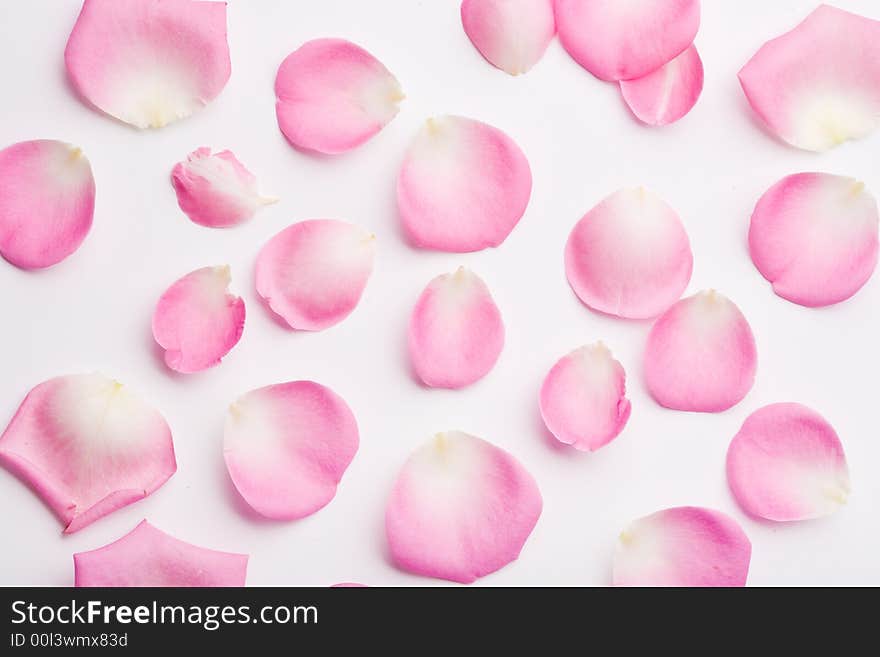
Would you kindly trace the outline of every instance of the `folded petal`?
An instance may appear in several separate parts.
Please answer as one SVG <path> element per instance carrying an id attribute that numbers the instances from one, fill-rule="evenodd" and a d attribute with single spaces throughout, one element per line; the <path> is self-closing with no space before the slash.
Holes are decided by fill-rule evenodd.
<path id="1" fill-rule="evenodd" d="M 612 357 L 611 352 L 601 343 L 578 348 L 558 361 L 549 372 L 543 383 L 540 393 L 540 408 L 543 419 L 547 427 L 559 441 L 584 451 L 593 451 L 612 441 L 623 429 L 630 415 L 631 409 L 630 402 L 625 396 L 625 372 L 620 363 Z"/>
<path id="2" fill-rule="evenodd" d="M 528 162 L 519 147 L 506 134 L 491 126 L 471 119 L 453 116 L 428 119 L 407 152 L 398 180 L 397 191 L 398 206 L 405 233 L 413 246 L 451 252 L 470 252 L 501 245 L 525 212 L 531 194 L 532 178 Z"/>
<path id="3" fill-rule="evenodd" d="M 292 145 L 305 150 L 334 154 L 350 150 L 369 140 L 397 115 L 400 102 L 404 97 L 399 83 L 383 64 L 361 47 L 344 39 L 324 38 L 309 41 L 288 56 L 280 66 L 275 80 L 276 112 L 280 129 Z"/>
<path id="4" fill-rule="evenodd" d="M 565 248 L 565 267 L 569 284 L 584 304 L 597 311 L 626 318 L 643 319 L 659 315 L 679 298 L 688 284 L 692 272 L 693 258 L 688 238 L 677 214 L 660 198 L 642 188 L 619 191 L 606 198 L 584 216 L 573 228 Z"/>
<path id="5" fill-rule="evenodd" d="M 33 140 L 14 144 L 0 151 L 0 255 L 14 265 L 23 269 L 45 268 L 58 263 L 76 250 L 89 232 L 93 220 L 95 193 L 95 183 L 89 162 L 80 149 L 59 141 L 49 140 Z"/>
<path id="6" fill-rule="evenodd" d="M 309 220 L 293 224 L 276 235 L 262 248 L 257 259 L 256 272 L 256 287 L 259 294 L 278 315 L 293 329 L 313 331 L 323 330 L 340 322 L 352 312 L 358 303 L 372 271 L 375 248 L 375 236 L 357 226 L 338 220 Z"/>
<path id="7" fill-rule="evenodd" d="M 85 0 L 65 49 L 65 62 L 72 85 L 87 102 L 111 116 L 140 128 L 159 128 L 190 115 L 205 105 L 220 93 L 230 76 L 231 68 L 226 29 L 226 3 L 194 0 Z"/>
<path id="8" fill-rule="evenodd" d="M 644 356 L 644 368 L 647 387 L 653 398 L 664 407 L 685 411 L 718 412 L 728 409 L 743 399 L 753 385 L 757 367 L 757 353 L 754 338 L 749 324 L 737 306 L 724 296 L 711 289 L 680 300 L 656 320 L 649 334 Z"/>
<path id="9" fill-rule="evenodd" d="M 743 509 L 754 516 L 777 521 L 803 520 L 830 515 L 846 502 L 850 491 L 850 482 L 847 464 L 842 445 L 835 431 L 821 415 L 802 405 L 794 403 L 777 403 L 763 407 L 750 415 L 732 441 L 727 454 L 727 476 L 732 492 Z"/>
<path id="10" fill-rule="evenodd" d="M 752 260 L 762 275 L 771 283 L 776 294 L 795 303 L 813 307 L 834 304 L 851 297 L 869 280 L 876 266 L 878 257 L 878 209 L 876 200 L 865 188 L 864 184 L 851 178 L 821 173 L 800 173 L 783 178 L 767 191 L 758 202 L 752 215 L 749 233 L 749 247 Z"/>
<path id="11" fill-rule="evenodd" d="M 239 587 L 245 585 L 248 555 L 224 552 L 196 546 L 173 537 L 143 520 L 138 526 L 121 538 L 100 548 L 74 554 L 75 582 L 76 587 Z"/>
<path id="12" fill-rule="evenodd" d="M 745 585 L 751 556 L 751 543 L 734 519 L 720 512 L 700 507 L 677 507 L 663 510 L 634 521 L 619 537 L 614 557 L 613 582 L 614 586 L 687 587 L 739 587 Z"/>
<path id="13" fill-rule="evenodd" d="M 542 497 L 534 479 L 512 455 L 488 442 L 459 431 L 437 433 L 434 440 L 416 450 L 401 469 L 386 508 L 386 533 L 392 558 L 399 567 L 416 574 L 467 583 L 500 569 L 517 558 L 541 514 Z"/>
<path id="14" fill-rule="evenodd" d="M 751 106 L 772 133 L 794 146 L 811 151 L 824 151 L 847 140 L 864 137 L 880 124 L 880 21 L 873 20 L 827 5 L 821 5 L 791 31 L 764 44 L 739 73 L 739 80 Z"/>
<path id="15" fill-rule="evenodd" d="M 703 65 L 695 46 L 692 45 L 682 53 L 658 69 L 640 78 L 619 81 L 620 87 L 623 98 L 635 116 L 644 123 L 655 126 L 667 125 L 678 120 L 687 114 L 696 103 L 702 91 L 704 75 Z"/>
<path id="16" fill-rule="evenodd" d="M 170 429 L 162 416 L 123 385 L 100 374 L 85 374 L 57 377 L 40 384 L 29 392 L 0 439 L 0 463 L 17 475 L 34 490 L 65 524 L 67 534 L 76 531 L 114 510 L 144 498 L 162 485 L 177 470 Z"/>
<path id="17" fill-rule="evenodd" d="M 479 380 L 491 370 L 499 357 L 504 343 L 504 326 L 500 312 L 484 282 L 473 272 L 461 267 L 456 272 L 439 276 L 432 280 L 421 294 L 411 315 L 409 327 L 409 352 L 415 374 L 429 387 L 460 388 Z"/>
<path id="18" fill-rule="evenodd" d="M 313 514 L 329 503 L 336 494 L 337 486 L 358 449 L 359 435 L 355 417 L 343 399 L 326 387 L 311 381 L 294 381 L 260 388 L 247 393 L 231 405 L 226 421 L 224 441 L 224 455 L 228 471 L 236 488 L 248 504 L 261 515 L 277 520 L 294 520 Z"/>

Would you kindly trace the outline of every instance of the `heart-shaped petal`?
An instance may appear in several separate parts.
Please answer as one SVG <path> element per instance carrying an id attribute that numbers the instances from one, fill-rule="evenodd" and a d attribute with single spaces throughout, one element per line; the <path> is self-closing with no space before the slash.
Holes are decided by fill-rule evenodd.
<path id="1" fill-rule="evenodd" d="M 703 65 L 695 46 L 691 45 L 688 49 L 660 68 L 643 77 L 630 80 L 623 80 L 619 83 L 623 98 L 635 116 L 644 123 L 655 126 L 667 125 L 681 119 L 694 107 L 702 91 L 704 78 Z"/>

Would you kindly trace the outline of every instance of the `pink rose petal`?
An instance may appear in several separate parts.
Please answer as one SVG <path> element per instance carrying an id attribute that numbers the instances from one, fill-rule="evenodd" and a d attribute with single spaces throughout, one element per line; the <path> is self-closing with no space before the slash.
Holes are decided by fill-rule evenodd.
<path id="1" fill-rule="evenodd" d="M 348 582 L 345 582 L 332 585 L 331 588 L 365 588 L 368 586 L 360 583 Z"/>
<path id="2" fill-rule="evenodd" d="M 450 431 L 435 435 L 434 440 L 416 450 L 401 469 L 386 508 L 386 533 L 392 558 L 399 567 L 416 574 L 467 583 L 500 569 L 517 558 L 541 514 L 542 498 L 536 482 L 517 460 L 505 451 L 483 440 L 458 431 Z"/>
<path id="3" fill-rule="evenodd" d="M 160 487 L 177 470 L 170 429 L 162 416 L 132 393 L 127 387 L 100 374 L 85 374 L 57 377 L 40 384 L 29 392 L 0 439 L 0 463 L 17 475 L 34 490 L 65 524 L 65 534 L 76 531 L 114 510 L 142 499 Z"/>
<path id="4" fill-rule="evenodd" d="M 680 119 L 688 113 L 696 103 L 702 91 L 704 77 L 703 64 L 695 47 L 691 45 L 688 49 L 660 68 L 643 77 L 630 80 L 623 80 L 619 83 L 623 98 L 635 116 L 644 123 L 654 126 L 667 125 Z"/>

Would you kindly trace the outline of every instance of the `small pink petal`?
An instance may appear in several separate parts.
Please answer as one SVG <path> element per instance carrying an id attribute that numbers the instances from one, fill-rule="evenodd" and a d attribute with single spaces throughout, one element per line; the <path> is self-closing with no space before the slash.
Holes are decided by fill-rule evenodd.
<path id="1" fill-rule="evenodd" d="M 634 521 L 620 536 L 614 556 L 613 581 L 614 586 L 683 587 L 740 587 L 746 584 L 751 554 L 751 543 L 737 523 L 730 517 L 720 512 L 700 507 L 677 507 L 663 510 Z"/>
<path id="2" fill-rule="evenodd" d="M 87 102 L 111 116 L 140 128 L 159 128 L 192 114 L 217 96 L 226 84 L 231 72 L 226 26 L 226 3 L 189 0 L 86 0 L 65 48 L 65 62 L 72 85 Z"/>
<path id="3" fill-rule="evenodd" d="M 680 300 L 657 319 L 649 334 L 644 357 L 645 376 L 648 389 L 653 398 L 664 407 L 682 411 L 721 412 L 740 402 L 752 387 L 757 369 L 757 353 L 754 338 L 749 324 L 737 306 L 724 296 L 710 290 Z"/>
<path id="4" fill-rule="evenodd" d="M 461 7 L 461 19 L 466 34 L 485 59 L 498 68 L 512 75 L 519 75 L 531 69 L 543 55 L 556 32 L 553 0 L 463 0 Z"/>
<path id="5" fill-rule="evenodd" d="M 368 586 L 363 584 L 351 582 L 345 582 L 332 585 L 331 588 L 365 588 Z"/>
<path id="6" fill-rule="evenodd" d="M 398 178 L 397 191 L 398 206 L 406 235 L 414 246 L 450 252 L 470 252 L 500 245 L 511 232 L 525 212 L 531 194 L 532 178 L 528 162 L 522 151 L 506 134 L 490 125 L 455 115 L 429 119 L 421 129 L 407 153 Z"/>
<path id="7" fill-rule="evenodd" d="M 598 78 L 608 81 L 628 80 L 642 77 L 661 67 L 687 49 L 693 42 L 700 24 L 700 0 L 670 0 L 633 2 L 629 0 L 555 0 L 557 28 L 562 45 L 577 62 Z"/>
<path id="8" fill-rule="evenodd" d="M 170 429 L 162 416 L 119 383 L 96 373 L 57 377 L 40 384 L 29 392 L 0 439 L 0 463 L 17 475 L 35 491 L 66 525 L 65 533 L 74 532 L 117 509 L 142 499 L 160 487 L 177 470 Z"/>
<path id="9" fill-rule="evenodd" d="M 386 533 L 393 560 L 403 569 L 421 575 L 468 583 L 495 571 L 516 560 L 539 518 L 543 502 L 535 480 L 512 455 L 488 442 L 459 431 L 438 433 L 434 440 L 416 450 L 401 469 L 386 508 Z"/>
<path id="10" fill-rule="evenodd" d="M 311 381 L 296 381 L 263 387 L 247 393 L 231 405 L 225 426 L 224 455 L 228 471 L 236 488 L 248 504 L 261 515 L 274 519 L 291 520 L 311 515 L 329 503 L 335 495 L 341 478 L 358 450 L 359 436 L 356 420 L 344 400 L 328 388 Z"/>
<path id="11" fill-rule="evenodd" d="M 462 388 L 484 377 L 494 366 L 502 350 L 504 342 L 504 326 L 500 312 L 484 282 L 474 273 L 462 267 L 454 273 L 441 275 L 433 279 L 421 294 L 412 312 L 409 327 L 409 353 L 415 373 L 427 386 L 446 388 Z"/>
<path id="12" fill-rule="evenodd" d="M 739 80 L 751 106 L 770 131 L 794 146 L 811 151 L 824 151 L 845 141 L 864 137 L 880 125 L 880 22 L 825 5 L 821 5 L 791 31 L 764 44 L 739 73 Z"/>
<path id="13" fill-rule="evenodd" d="M 293 224 L 276 235 L 262 248 L 257 259 L 256 272 L 256 287 L 259 294 L 278 315 L 293 329 L 312 331 L 323 330 L 340 322 L 352 312 L 360 300 L 372 270 L 375 250 L 375 236 L 352 224 L 335 220 L 309 220 Z"/>
<path id="14" fill-rule="evenodd" d="M 600 312 L 632 319 L 645 319 L 659 315 L 679 298 L 690 280 L 693 258 L 687 234 L 677 214 L 656 195 L 641 188 L 619 191 L 604 199 L 576 224 L 569 237 L 565 250 L 565 268 L 569 284 L 584 304 Z"/>
<path id="15" fill-rule="evenodd" d="M 643 77 L 630 80 L 623 80 L 619 83 L 623 98 L 635 116 L 644 123 L 655 126 L 667 125 L 680 119 L 688 113 L 696 103 L 702 91 L 704 78 L 703 64 L 695 47 L 691 45 L 688 49 L 666 64 Z"/>
<path id="16" fill-rule="evenodd" d="M 772 285 L 776 294 L 792 302 L 812 307 L 834 304 L 853 296 L 870 278 L 876 266 L 878 257 L 878 204 L 862 183 L 851 178 L 821 173 L 801 173 L 784 178 L 771 187 L 759 200 L 752 215 L 749 233 L 749 247 L 752 260 L 759 271 Z"/>
<path id="17" fill-rule="evenodd" d="M 376 134 L 398 114 L 400 102 L 404 97 L 398 81 L 383 64 L 361 47 L 342 39 L 323 38 L 309 41 L 288 56 L 279 67 L 275 83 L 277 120 L 282 133 L 297 148 L 329 154 L 341 153 L 361 145 Z"/>
<path id="18" fill-rule="evenodd" d="M 850 491 L 849 473 L 842 445 L 835 431 L 821 415 L 802 405 L 794 403 L 775 403 L 757 410 L 748 417 L 730 445 L 727 455 L 727 474 L 728 482 L 739 504 L 751 515 L 777 521 L 789 521 L 817 518 L 832 514 L 846 501 Z"/>
<path id="19" fill-rule="evenodd" d="M 219 364 L 221 360 L 237 343 L 242 335 L 245 319 L 245 302 L 227 291 L 231 280 L 229 266 L 202 268 L 188 274 L 174 283 L 160 298 L 152 318 L 152 329 L 155 340 L 165 350 L 165 363 L 173 370 L 184 373 L 196 372 Z"/>
<path id="20" fill-rule="evenodd" d="M 16 143 L 0 151 L 0 255 L 14 265 L 23 269 L 36 269 L 48 267 L 63 260 L 78 248 L 89 232 L 93 219 L 95 195 L 95 184 L 90 164 L 80 149 L 59 141 L 47 140 L 36 140 Z"/>

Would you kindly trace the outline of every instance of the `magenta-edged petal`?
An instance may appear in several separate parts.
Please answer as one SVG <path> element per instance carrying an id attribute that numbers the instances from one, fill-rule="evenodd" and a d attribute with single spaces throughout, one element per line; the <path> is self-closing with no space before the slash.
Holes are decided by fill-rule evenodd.
<path id="1" fill-rule="evenodd" d="M 500 245 L 505 240 L 524 214 L 531 194 L 532 178 L 527 158 L 513 140 L 500 130 L 481 122 L 456 115 L 429 119 L 421 129 L 407 152 L 397 183 L 397 199 L 404 230 L 410 242 L 417 247 L 452 252 L 470 252 Z"/>
<path id="2" fill-rule="evenodd" d="M 200 0 L 85 0 L 65 50 L 65 61 L 69 77 L 76 90 L 89 103 L 107 114 L 139 128 L 158 128 L 191 115 L 218 95 L 229 79 L 231 68 L 226 30 L 226 2 L 212 2 Z"/>
<path id="3" fill-rule="evenodd" d="M 342 153 L 361 145 L 376 134 L 398 114 L 400 101 L 405 97 L 397 80 L 382 63 L 361 47 L 343 39 L 323 38 L 309 41 L 288 56 L 279 67 L 275 81 L 276 113 L 280 129 L 291 144 L 300 149 L 329 154 Z"/>
<path id="4" fill-rule="evenodd" d="M 812 151 L 824 151 L 845 141 L 864 137 L 880 124 L 880 22 L 825 5 L 821 5 L 791 31 L 764 44 L 739 73 L 739 80 L 751 106 L 770 131 L 793 146 Z"/>
<path id="5" fill-rule="evenodd" d="M 248 555 L 218 551 L 197 546 L 180 540 L 160 530 L 144 520 L 128 534 L 100 548 L 74 554 L 75 582 L 76 587 L 240 587 L 245 585 Z"/>
<path id="6" fill-rule="evenodd" d="M 399 567 L 416 574 L 467 583 L 500 569 L 517 558 L 540 516 L 543 502 L 535 480 L 512 455 L 488 442 L 459 431 L 438 433 L 433 441 L 417 449 L 409 458 L 399 473 L 386 508 L 386 533 L 392 558 Z"/>
<path id="7" fill-rule="evenodd" d="M 776 521 L 790 521 L 817 518 L 832 514 L 847 501 L 850 490 L 850 479 L 843 447 L 835 431 L 820 414 L 802 405 L 794 403 L 776 403 L 764 407 L 751 414 L 731 442 L 727 455 L 727 478 L 732 492 L 743 509 L 754 516 Z"/>
<path id="8" fill-rule="evenodd" d="M 372 270 L 375 251 L 375 236 L 355 225 L 336 220 L 308 220 L 291 225 L 270 239 L 260 252 L 256 263 L 256 287 L 259 294 L 277 314 L 293 329 L 312 331 L 323 330 L 340 322 L 352 312 L 360 300 Z"/>
<path id="9" fill-rule="evenodd" d="M 682 411 L 721 412 L 740 402 L 752 387 L 757 369 L 757 353 L 754 338 L 749 324 L 737 306 L 724 296 L 711 289 L 680 300 L 656 320 L 649 334 L 644 356 L 644 369 L 647 388 L 654 399 L 664 407 Z"/>
<path id="10" fill-rule="evenodd" d="M 228 471 L 236 488 L 248 504 L 261 515 L 277 520 L 292 520 L 311 515 L 325 506 L 333 499 L 342 476 L 356 454 L 359 444 L 359 434 L 355 417 L 343 399 L 326 387 L 311 381 L 294 381 L 260 388 L 245 394 L 230 406 L 226 422 L 224 440 L 224 455 Z"/>
<path id="11" fill-rule="evenodd" d="M 856 293 L 870 278 L 876 266 L 878 257 L 878 230 L 880 219 L 876 200 L 865 188 L 864 184 L 851 178 L 822 173 L 801 173 L 785 177 L 771 187 L 759 200 L 752 215 L 749 232 L 749 247 L 752 260 L 762 275 L 771 283 L 776 294 L 792 302 L 813 307 L 830 305 L 847 299 Z"/>
<path id="12" fill-rule="evenodd" d="M 33 140 L 14 144 L 0 151 L 0 255 L 14 265 L 23 269 L 36 269 L 48 267 L 63 260 L 78 248 L 90 230 L 94 214 L 95 184 L 90 164 L 79 148 L 55 140 Z"/>
<path id="13" fill-rule="evenodd" d="M 688 49 L 660 68 L 640 78 L 619 81 L 620 87 L 623 98 L 637 119 L 648 125 L 659 126 L 670 124 L 680 119 L 688 113 L 696 103 L 702 91 L 704 78 L 703 65 L 695 46 L 691 45 Z"/>
<path id="14" fill-rule="evenodd" d="M 57 377 L 40 384 L 29 392 L 0 439 L 0 463 L 17 475 L 34 490 L 65 524 L 65 533 L 76 531 L 114 510 L 144 498 L 162 485 L 177 470 L 170 429 L 162 416 L 123 385 L 100 374 L 84 374 Z"/>
<path id="15" fill-rule="evenodd" d="M 632 319 L 644 319 L 657 316 L 678 300 L 689 282 L 692 271 L 693 258 L 687 234 L 677 214 L 660 198 L 642 188 L 618 191 L 603 200 L 576 224 L 569 237 L 565 249 L 565 268 L 569 284 L 584 304 L 599 312 Z"/>

